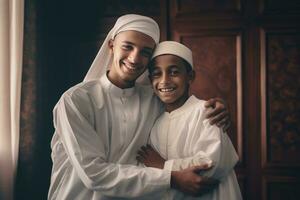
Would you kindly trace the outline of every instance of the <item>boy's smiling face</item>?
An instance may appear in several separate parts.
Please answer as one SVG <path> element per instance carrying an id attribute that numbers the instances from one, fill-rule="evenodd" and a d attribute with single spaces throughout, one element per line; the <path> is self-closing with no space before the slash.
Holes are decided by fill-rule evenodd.
<path id="1" fill-rule="evenodd" d="M 156 94 L 166 106 L 166 111 L 170 112 L 178 108 L 183 105 L 189 96 L 189 86 L 194 78 L 194 70 L 188 70 L 188 66 L 185 61 L 181 58 L 173 55 L 160 55 L 154 59 L 151 63 L 149 68 L 150 74 L 149 76 L 152 83 L 152 86 Z"/>

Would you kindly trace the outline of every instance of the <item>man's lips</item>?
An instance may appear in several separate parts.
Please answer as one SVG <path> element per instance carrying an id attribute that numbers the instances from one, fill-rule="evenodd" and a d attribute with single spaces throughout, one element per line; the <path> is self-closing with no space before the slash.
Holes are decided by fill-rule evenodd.
<path id="1" fill-rule="evenodd" d="M 129 64 L 127 64 L 123 62 L 123 67 L 124 65 L 126 69 L 130 72 L 134 72 L 139 71 L 139 67 L 138 66 L 134 66 Z"/>

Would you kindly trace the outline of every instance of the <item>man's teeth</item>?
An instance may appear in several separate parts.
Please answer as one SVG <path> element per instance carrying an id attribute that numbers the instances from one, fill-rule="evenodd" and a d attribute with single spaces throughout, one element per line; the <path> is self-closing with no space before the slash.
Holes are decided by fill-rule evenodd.
<path id="1" fill-rule="evenodd" d="M 160 92 L 170 92 L 174 90 L 174 88 L 163 88 L 158 90 L 162 91 Z"/>
<path id="2" fill-rule="evenodd" d="M 137 68 L 126 64 L 124 65 L 131 70 L 137 70 Z"/>

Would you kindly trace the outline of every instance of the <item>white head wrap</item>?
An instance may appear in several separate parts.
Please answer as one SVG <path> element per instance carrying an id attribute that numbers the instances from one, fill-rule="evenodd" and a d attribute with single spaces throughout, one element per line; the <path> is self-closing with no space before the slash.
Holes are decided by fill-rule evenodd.
<path id="1" fill-rule="evenodd" d="M 179 57 L 183 59 L 188 62 L 191 66 L 193 68 L 194 68 L 193 63 L 192 52 L 189 48 L 182 44 L 174 41 L 165 41 L 160 43 L 156 46 L 156 47 L 151 59 L 151 60 L 158 56 L 168 54 L 174 55 Z"/>
<path id="2" fill-rule="evenodd" d="M 84 81 L 94 80 L 100 78 L 104 74 L 105 74 L 107 70 L 111 65 L 113 56 L 110 52 L 110 50 L 108 46 L 109 40 L 114 38 L 118 33 L 131 30 L 140 32 L 145 34 L 149 36 L 154 40 L 156 44 L 159 42 L 160 32 L 158 24 L 152 19 L 148 17 L 134 14 L 127 14 L 119 17 L 114 26 L 108 34 L 94 60 L 91 66 L 84 79 Z M 136 82 L 143 82 L 145 78 L 143 78 L 148 76 L 144 74 Z"/>

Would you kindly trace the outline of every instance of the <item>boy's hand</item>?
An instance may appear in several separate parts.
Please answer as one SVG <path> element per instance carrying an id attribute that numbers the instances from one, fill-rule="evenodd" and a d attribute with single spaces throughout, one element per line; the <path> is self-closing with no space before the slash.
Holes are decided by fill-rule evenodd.
<path id="1" fill-rule="evenodd" d="M 140 150 L 139 149 L 138 154 L 136 158 L 139 162 L 144 164 L 145 166 L 149 167 L 153 167 L 163 169 L 164 167 L 165 159 L 161 157 L 159 153 L 158 153 L 149 145 L 145 146 L 142 146 Z"/>
<path id="2" fill-rule="evenodd" d="M 214 189 L 219 183 L 219 181 L 214 179 L 205 177 L 198 175 L 199 172 L 203 170 L 207 170 L 211 168 L 212 167 L 207 165 L 204 165 L 200 166 L 195 166 L 179 171 L 172 171 L 171 176 L 171 187 L 192 196 L 200 196 Z"/>
<path id="3" fill-rule="evenodd" d="M 226 106 L 226 102 L 223 99 L 219 98 L 211 98 L 213 99 L 209 99 L 205 104 L 205 107 L 208 108 L 212 108 L 212 110 L 211 111 L 207 113 L 206 117 L 210 119 L 210 124 L 215 124 L 219 127 L 223 129 L 224 132 L 228 130 L 230 126 L 231 122 L 228 110 Z"/>

